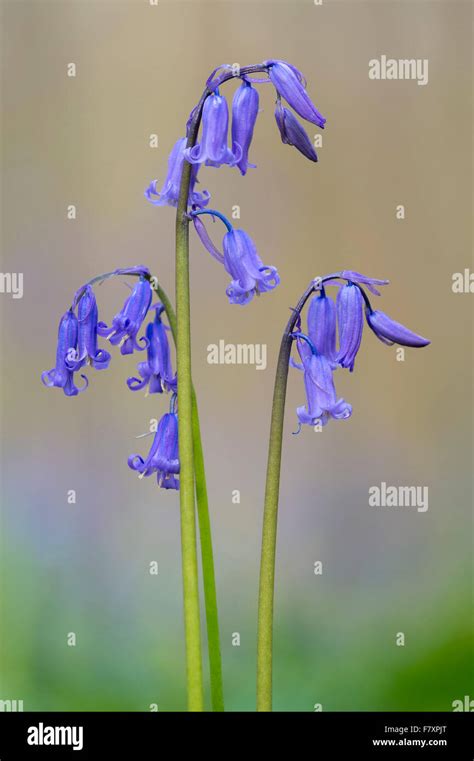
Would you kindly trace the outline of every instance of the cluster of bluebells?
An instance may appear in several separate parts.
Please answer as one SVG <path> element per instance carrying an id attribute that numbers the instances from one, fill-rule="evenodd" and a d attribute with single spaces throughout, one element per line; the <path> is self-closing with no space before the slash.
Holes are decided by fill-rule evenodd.
<path id="1" fill-rule="evenodd" d="M 214 258 L 223 265 L 231 280 L 226 292 L 231 303 L 246 304 L 257 294 L 272 290 L 281 282 L 276 267 L 264 265 L 250 236 L 243 230 L 235 229 L 221 213 L 207 208 L 210 200 L 209 191 L 198 189 L 198 175 L 201 165 L 218 168 L 224 165 L 236 167 L 244 176 L 252 165 L 249 161 L 249 153 L 259 109 L 259 94 L 254 83 L 271 82 L 276 90 L 275 118 L 283 143 L 294 146 L 312 162 L 318 159 L 308 136 L 291 109 L 304 119 L 322 128 L 326 122 L 308 97 L 304 77 L 295 67 L 283 61 L 269 60 L 257 67 L 249 67 L 265 72 L 265 79 L 252 79 L 244 73 L 232 103 L 231 139 L 229 145 L 229 111 L 227 101 L 218 88 L 229 78 L 229 66 L 220 66 L 210 76 L 199 116 L 202 126 L 199 142 L 188 138 L 198 107 L 192 110 L 187 126 L 187 135 L 177 140 L 169 156 L 167 177 L 159 190 L 156 180 L 146 189 L 145 196 L 153 205 L 178 207 L 184 163 L 191 164 L 187 209 L 199 238 Z M 145 390 L 147 394 L 170 392 L 171 398 L 170 411 L 160 419 L 147 459 L 136 453 L 128 459 L 129 467 L 143 477 L 156 473 L 159 485 L 165 488 L 179 489 L 178 423 L 177 418 L 177 379 L 172 367 L 167 327 L 162 320 L 164 308 L 161 304 L 152 305 L 152 292 L 149 269 L 138 266 L 118 270 L 90 281 L 76 292 L 71 306 L 60 320 L 55 366 L 41 375 L 45 386 L 61 388 L 66 396 L 76 396 L 88 387 L 88 378 L 82 371 L 88 367 L 98 370 L 107 369 L 112 355 L 98 344 L 100 338 L 119 348 L 123 355 L 146 350 L 146 359 L 137 365 L 137 375 L 128 378 L 127 385 L 131 391 Z M 99 321 L 98 308 L 93 285 L 116 275 L 129 275 L 139 278 L 123 306 L 109 324 Z M 223 221 L 227 229 L 223 239 L 222 252 L 214 245 L 201 219 L 204 213 Z M 154 312 L 153 319 L 147 324 L 144 335 L 139 335 L 150 310 Z M 80 373 L 81 383 L 76 385 L 75 373 Z"/>
<path id="2" fill-rule="evenodd" d="M 377 286 L 386 285 L 388 281 L 366 277 L 356 272 L 344 271 L 337 275 L 324 278 L 319 286 L 319 293 L 311 298 L 307 318 L 307 333 L 301 332 L 300 317 L 292 334 L 296 343 L 301 362 L 290 361 L 292 365 L 303 372 L 307 404 L 296 409 L 299 423 L 314 426 L 325 426 L 330 419 L 346 419 L 352 415 L 352 406 L 337 395 L 334 380 L 334 373 L 337 368 L 345 368 L 352 372 L 362 339 L 364 316 L 369 327 L 382 342 L 389 345 L 396 343 L 405 346 L 418 348 L 428 345 L 430 341 L 416 334 L 381 311 L 373 309 L 363 286 L 376 295 L 380 295 Z M 326 293 L 325 284 L 338 287 L 336 302 Z"/>
<path id="3" fill-rule="evenodd" d="M 276 91 L 275 120 L 283 143 L 294 147 L 306 158 L 315 163 L 318 159 L 311 141 L 297 116 L 323 129 L 326 121 L 310 100 L 303 75 L 290 63 L 272 59 L 237 73 L 228 65 L 218 67 L 208 80 L 204 96 L 191 113 L 187 125 L 187 135 L 176 142 L 169 157 L 167 176 L 160 190 L 154 180 L 144 194 L 152 204 L 178 207 L 185 161 L 191 166 L 186 211 L 203 246 L 224 268 L 232 280 L 225 291 L 230 303 L 245 305 L 256 295 L 273 290 L 280 282 L 277 268 L 263 264 L 253 241 L 246 231 L 235 228 L 221 212 L 208 208 L 211 194 L 197 189 L 199 167 L 236 167 L 243 176 L 256 165 L 249 163 L 249 153 L 259 110 L 259 94 L 254 84 L 271 83 Z M 156 473 L 159 486 L 168 489 L 179 489 L 178 416 L 178 395 L 177 378 L 172 366 L 167 326 L 162 321 L 164 307 L 160 303 L 153 305 L 150 272 L 146 267 L 137 266 L 108 273 L 87 283 L 76 292 L 71 306 L 60 320 L 55 366 L 41 375 L 44 386 L 62 388 L 66 396 L 76 396 L 88 387 L 88 378 L 83 372 L 86 367 L 102 370 L 108 368 L 112 355 L 98 344 L 99 337 L 118 347 L 123 355 L 146 350 L 146 359 L 137 365 L 137 375 L 127 379 L 131 391 L 145 390 L 147 394 L 169 392 L 171 396 L 170 409 L 159 421 L 148 457 L 132 454 L 127 463 L 141 478 Z M 321 284 L 309 307 L 307 334 L 302 332 L 299 317 L 293 334 L 301 361 L 291 363 L 303 372 L 307 404 L 297 409 L 300 424 L 325 425 L 331 417 L 338 419 L 350 417 L 352 406 L 335 394 L 334 373 L 337 368 L 353 369 L 362 338 L 364 309 L 368 325 L 383 343 L 419 347 L 430 343 L 379 311 L 373 310 L 363 286 L 379 296 L 376 286 L 387 283 L 347 271 L 323 279 L 325 284 L 339 287 L 335 304 Z M 109 324 L 100 321 L 93 285 L 116 275 L 134 276 L 138 278 L 123 306 Z M 202 220 L 204 214 L 220 220 L 226 227 L 221 250 L 213 243 Z M 230 143 L 229 138 L 229 107 L 219 88 L 229 79 L 237 76 L 242 80 L 233 97 Z M 249 77 L 249 70 L 263 72 L 265 76 L 259 79 Z M 153 316 L 141 336 L 144 323 L 151 310 Z M 82 384 L 76 386 L 75 373 L 80 373 Z M 201 123 L 200 138 L 197 131 L 198 119 Z"/>
<path id="4" fill-rule="evenodd" d="M 219 88 L 230 77 L 231 65 L 217 67 L 207 82 L 208 94 L 202 106 L 202 126 L 199 141 L 188 146 L 187 137 L 179 138 L 169 156 L 167 176 L 160 190 L 155 179 L 145 191 L 145 195 L 152 204 L 178 206 L 184 161 L 191 164 L 188 210 L 200 240 L 212 256 L 223 265 L 232 280 L 225 291 L 230 303 L 244 305 L 250 302 L 254 296 L 274 289 L 281 282 L 276 267 L 264 265 L 250 236 L 244 230 L 234 229 L 230 222 L 217 211 L 208 208 L 210 197 L 209 191 L 197 192 L 196 187 L 200 167 L 236 167 L 243 176 L 256 165 L 249 163 L 249 152 L 259 111 L 259 92 L 254 85 L 268 82 L 274 85 L 276 96 L 275 118 L 283 143 L 293 146 L 310 161 L 317 162 L 317 156 L 309 136 L 293 111 L 303 119 L 323 128 L 326 120 L 315 107 L 306 90 L 306 81 L 299 70 L 285 61 L 269 59 L 258 68 L 267 76 L 257 79 L 239 73 L 241 84 L 236 90 L 232 102 L 230 139 L 229 143 L 229 107 Z M 221 218 L 227 228 L 220 251 L 213 243 L 203 223 L 197 216 L 207 214 Z M 196 112 L 194 108 L 188 121 L 188 131 Z"/>
<path id="5" fill-rule="evenodd" d="M 138 454 L 132 455 L 128 461 L 129 467 L 138 472 L 140 477 L 156 474 L 159 485 L 167 489 L 179 489 L 178 425 L 177 420 L 177 378 L 173 371 L 168 336 L 169 328 L 162 321 L 164 307 L 160 302 L 152 306 L 152 291 L 149 269 L 140 266 L 113 271 L 86 284 L 76 292 L 71 306 L 62 317 L 59 324 L 55 367 L 42 373 L 42 381 L 46 386 L 61 388 L 66 396 L 75 396 L 88 387 L 88 378 L 82 373 L 82 386 L 75 385 L 75 374 L 88 366 L 98 370 L 108 368 L 112 354 L 97 345 L 99 337 L 107 339 L 112 346 L 119 346 L 122 355 L 131 354 L 135 351 L 146 351 L 146 360 L 139 363 L 137 368 L 139 377 L 128 377 L 127 384 L 132 391 L 145 390 L 147 394 L 168 392 L 172 394 L 169 413 L 164 414 L 158 425 L 149 455 L 145 460 Z M 93 284 L 117 275 L 131 275 L 139 277 L 122 308 L 114 317 L 110 325 L 99 321 L 98 310 Z M 145 329 L 145 335 L 139 336 L 149 312 L 155 313 Z"/>

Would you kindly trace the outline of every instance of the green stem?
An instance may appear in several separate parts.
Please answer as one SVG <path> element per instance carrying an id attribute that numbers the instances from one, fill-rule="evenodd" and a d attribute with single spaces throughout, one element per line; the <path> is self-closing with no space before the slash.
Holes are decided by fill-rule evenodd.
<path id="1" fill-rule="evenodd" d="M 193 387 L 192 396 L 193 407 L 192 414 L 195 479 L 203 577 L 210 672 L 211 702 L 213 711 L 219 712 L 224 710 L 223 686 L 216 586 L 213 556 L 212 536 L 208 504 L 207 488 L 196 394 Z M 160 286 L 156 284 L 155 291 L 159 299 L 165 308 L 173 337 L 176 341 L 176 317 L 168 296 Z"/>
<path id="2" fill-rule="evenodd" d="M 177 327 L 176 344 L 178 387 L 178 410 L 180 469 L 180 503 L 184 606 L 186 649 L 186 666 L 189 710 L 203 711 L 203 697 L 198 584 L 194 496 L 193 406 L 192 393 L 190 309 L 189 262 L 189 218 L 187 214 L 192 166 L 184 160 L 183 165 L 176 219 L 176 307 Z M 187 124 L 187 147 L 191 148 L 196 144 L 204 102 L 213 93 L 207 85 Z M 241 76 L 260 71 L 268 71 L 262 63 L 241 69 Z M 221 83 L 234 77 L 232 69 L 220 77 Z M 195 424 L 194 433 L 199 432 Z M 208 526 L 204 526 L 206 536 Z"/>
<path id="3" fill-rule="evenodd" d="M 189 711 L 204 711 L 204 705 L 199 599 L 199 593 L 194 492 L 194 465 L 192 411 L 191 340 L 190 323 L 189 252 L 189 221 L 187 217 L 187 202 L 189 190 L 191 165 L 184 161 L 180 198 L 177 211 L 176 226 L 176 302 L 177 332 L 176 341 L 178 392 L 178 415 L 180 474 L 180 506 L 183 588 L 186 653 L 186 674 Z"/>
<path id="4" fill-rule="evenodd" d="M 216 588 L 213 555 L 212 538 L 208 504 L 207 490 L 197 402 L 195 393 L 193 388 L 193 413 L 192 417 L 195 473 L 197 505 L 199 526 L 206 616 L 212 709 L 216 712 L 224 711 L 223 683 Z"/>
<path id="5" fill-rule="evenodd" d="M 282 338 L 277 366 L 274 389 L 267 467 L 262 539 L 258 612 L 257 675 L 257 711 L 272 711 L 273 620 L 275 567 L 282 443 L 288 373 L 292 342 L 291 334 L 296 324 L 302 308 L 313 291 L 319 287 L 313 282 L 304 293 L 291 316 Z"/>
<path id="6" fill-rule="evenodd" d="M 284 336 L 281 344 L 275 380 L 268 454 L 264 512 L 262 539 L 258 615 L 257 674 L 257 711 L 272 711 L 272 701 L 273 617 L 275 565 L 281 458 L 288 369 L 292 338 Z"/>
<path id="7" fill-rule="evenodd" d="M 170 327 L 173 340 L 176 347 L 177 333 L 177 324 L 176 315 L 170 300 L 163 288 L 157 282 L 153 287 L 153 288 L 159 300 L 163 305 L 167 316 Z"/>

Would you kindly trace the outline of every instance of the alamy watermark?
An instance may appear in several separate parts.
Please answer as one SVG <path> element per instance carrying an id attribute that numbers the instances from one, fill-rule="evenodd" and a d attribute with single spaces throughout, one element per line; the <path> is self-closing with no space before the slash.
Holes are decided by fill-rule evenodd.
<path id="1" fill-rule="evenodd" d="M 417 81 L 417 84 L 423 86 L 429 83 L 429 59 L 397 59 L 389 58 L 384 54 L 378 59 L 371 59 L 368 63 L 368 75 L 370 80 L 412 80 Z"/>
<path id="2" fill-rule="evenodd" d="M 11 294 L 13 299 L 21 299 L 23 296 L 23 273 L 0 273 L 0 293 L 2 294 L 6 293 Z"/>
<path id="3" fill-rule="evenodd" d="M 466 268 L 461 272 L 457 272 L 453 273 L 452 278 L 452 289 L 453 293 L 474 293 L 474 273 L 470 271 L 470 269 Z"/>
<path id="4" fill-rule="evenodd" d="M 23 704 L 23 700 L 18 700 L 4 699 L 0 701 L 0 712 L 23 712 L 24 710 Z"/>
<path id="5" fill-rule="evenodd" d="M 254 365 L 257 370 L 265 370 L 267 366 L 267 344 L 239 344 L 227 343 L 221 338 L 217 344 L 209 344 L 207 347 L 207 360 L 208 364 L 228 364 L 233 365 L 237 364 L 250 365 Z"/>
<path id="6" fill-rule="evenodd" d="M 46 726 L 41 722 L 36 726 L 33 725 L 28 728 L 27 743 L 31 746 L 71 746 L 74 751 L 79 751 L 83 749 L 83 726 Z"/>
<path id="7" fill-rule="evenodd" d="M 417 512 L 427 512 L 429 505 L 429 491 L 427 486 L 399 486 L 387 485 L 386 482 L 381 482 L 380 486 L 371 486 L 368 491 L 369 497 L 368 503 L 370 507 L 401 507 L 416 508 Z"/>
<path id="8" fill-rule="evenodd" d="M 471 699 L 469 695 L 465 695 L 462 699 L 456 699 L 452 701 L 452 708 L 453 712 L 474 712 L 474 699 Z"/>

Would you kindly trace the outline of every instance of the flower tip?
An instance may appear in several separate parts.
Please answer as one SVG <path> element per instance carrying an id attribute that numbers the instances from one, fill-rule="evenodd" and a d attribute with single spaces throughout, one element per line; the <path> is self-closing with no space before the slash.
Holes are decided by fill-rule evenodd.
<path id="1" fill-rule="evenodd" d="M 430 340 L 410 330 L 400 323 L 392 319 L 384 313 L 378 310 L 374 310 L 366 315 L 369 326 L 380 340 L 385 343 L 391 344 L 395 343 L 412 348 L 421 348 L 430 344 Z"/>
<path id="2" fill-rule="evenodd" d="M 292 435 L 296 435 L 300 434 L 302 428 L 302 424 L 301 421 L 299 421 L 297 430 L 292 432 Z"/>

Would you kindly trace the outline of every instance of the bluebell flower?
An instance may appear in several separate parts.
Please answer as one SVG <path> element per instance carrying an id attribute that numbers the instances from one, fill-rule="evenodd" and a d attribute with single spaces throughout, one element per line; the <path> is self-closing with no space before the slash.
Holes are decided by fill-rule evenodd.
<path id="1" fill-rule="evenodd" d="M 148 393 L 162 393 L 163 390 L 177 392 L 177 380 L 172 368 L 169 343 L 166 326 L 162 323 L 161 316 L 165 307 L 160 303 L 155 306 L 155 320 L 149 323 L 146 330 L 146 337 L 148 341 L 147 352 L 147 361 L 139 363 L 137 368 L 141 379 L 134 377 L 128 378 L 127 385 L 133 391 L 141 390 L 148 385 Z"/>
<path id="2" fill-rule="evenodd" d="M 315 295 L 312 299 L 309 305 L 307 321 L 309 337 L 319 354 L 323 354 L 335 368 L 336 364 L 336 308 L 333 300 L 326 293 L 325 289 L 321 288 L 319 295 Z"/>
<path id="3" fill-rule="evenodd" d="M 352 415 L 352 406 L 341 398 L 337 398 L 333 377 L 333 373 L 330 362 L 324 355 L 319 353 L 308 337 L 298 333 L 297 346 L 302 362 L 307 404 L 296 409 L 300 423 L 314 426 L 318 424 L 325 426 L 331 418 L 340 419 L 346 419 Z"/>
<path id="4" fill-rule="evenodd" d="M 229 275 L 233 278 L 231 283 L 226 290 L 230 303 L 245 304 L 252 300 L 254 294 L 258 294 L 272 290 L 281 282 L 276 267 L 264 265 L 251 238 L 244 230 L 232 229 L 225 234 L 223 241 L 224 266 Z"/>
<path id="5" fill-rule="evenodd" d="M 359 349 L 361 342 L 363 327 L 363 299 L 359 287 L 350 282 L 340 288 L 337 297 L 337 318 L 339 330 L 339 351 L 336 359 L 342 367 L 347 368 L 352 372 L 354 367 L 355 358 Z"/>
<path id="6" fill-rule="evenodd" d="M 143 336 L 140 340 L 144 346 L 139 345 L 136 338 L 150 306 L 152 298 L 152 290 L 149 281 L 142 276 L 136 284 L 120 312 L 113 319 L 112 324 L 109 328 L 105 323 L 99 321 L 97 331 L 99 335 L 107 338 L 114 345 L 120 345 L 121 353 L 125 355 L 133 353 L 134 349 L 139 350 L 145 349 L 149 343 Z"/>
<path id="7" fill-rule="evenodd" d="M 98 326 L 98 309 L 94 291 L 90 284 L 86 284 L 77 303 L 78 333 L 78 344 L 76 366 L 77 370 L 85 364 L 90 364 L 96 369 L 106 369 L 109 365 L 112 356 L 106 351 L 98 348 L 97 334 Z"/>
<path id="8" fill-rule="evenodd" d="M 285 107 L 281 106 L 281 101 L 278 99 L 275 111 L 275 117 L 281 136 L 282 142 L 295 147 L 307 158 L 312 161 L 317 162 L 318 158 L 313 146 L 305 130 L 292 113 Z"/>
<path id="9" fill-rule="evenodd" d="M 269 76 L 279 96 L 285 99 L 287 102 L 302 118 L 315 124 L 321 128 L 324 128 L 326 120 L 313 104 L 306 91 L 306 83 L 304 78 L 301 73 L 292 65 L 284 61 L 276 60 L 269 60 L 264 62 L 268 67 Z"/>
<path id="10" fill-rule="evenodd" d="M 59 324 L 57 349 L 56 356 L 56 363 L 55 367 L 48 371 L 42 372 L 41 379 L 44 385 L 50 387 L 59 387 L 63 389 L 65 395 L 70 396 L 74 396 L 87 388 L 88 383 L 87 376 L 81 375 L 86 384 L 81 388 L 76 387 L 74 380 L 74 373 L 77 368 L 77 357 L 78 323 L 77 318 L 72 309 L 70 309 L 63 316 Z"/>
<path id="11" fill-rule="evenodd" d="M 207 210 L 203 213 L 211 214 L 221 219 L 227 228 L 223 241 L 223 255 L 219 252 L 210 239 L 204 226 L 198 218 L 198 213 L 192 215 L 196 231 L 201 241 L 212 256 L 222 263 L 232 280 L 226 291 L 230 303 L 244 305 L 250 302 L 254 295 L 272 290 L 281 282 L 276 267 L 264 265 L 251 238 L 245 231 L 233 228 L 229 221 L 221 214 L 213 210 Z"/>
<path id="12" fill-rule="evenodd" d="M 241 86 L 237 89 L 234 95 L 232 107 L 232 146 L 234 154 L 237 154 L 239 149 L 241 150 L 241 158 L 236 164 L 242 175 L 246 174 L 248 167 L 256 168 L 254 164 L 249 164 L 248 159 L 249 148 L 252 140 L 254 128 L 259 110 L 259 97 L 258 92 L 255 88 L 251 86 L 250 82 L 244 81 Z"/>
<path id="13" fill-rule="evenodd" d="M 241 145 L 235 145 L 235 153 L 227 146 L 228 132 L 228 108 L 226 99 L 216 91 L 205 100 L 202 113 L 202 130 L 201 141 L 194 146 L 185 150 L 184 154 L 187 161 L 192 164 L 199 164 L 204 163 L 208 166 L 219 167 L 224 164 L 234 166 L 240 162 L 243 153 Z"/>
<path id="14" fill-rule="evenodd" d="M 177 477 L 180 471 L 178 440 L 178 420 L 175 412 L 165 413 L 159 422 L 150 451 L 146 459 L 138 454 L 131 455 L 128 459 L 128 466 L 139 473 L 139 477 L 147 477 L 156 472 L 157 480 L 159 486 L 166 489 L 179 489 L 179 481 Z"/>
<path id="15" fill-rule="evenodd" d="M 181 138 L 175 144 L 171 152 L 168 162 L 168 172 L 164 183 L 162 189 L 158 192 L 156 180 L 152 182 L 145 192 L 145 196 L 152 204 L 157 206 L 168 205 L 175 207 L 178 205 L 183 165 L 186 149 L 186 138 Z M 208 203 L 211 195 L 206 190 L 201 193 L 195 190 L 200 162 L 196 162 L 192 168 L 189 195 L 189 205 L 193 205 L 199 208 L 205 207 Z"/>
<path id="16" fill-rule="evenodd" d="M 431 343 L 429 340 L 413 332 L 401 324 L 393 320 L 383 312 L 366 307 L 366 318 L 369 326 L 381 341 L 389 345 L 396 343 L 410 347 L 423 347 Z"/>

